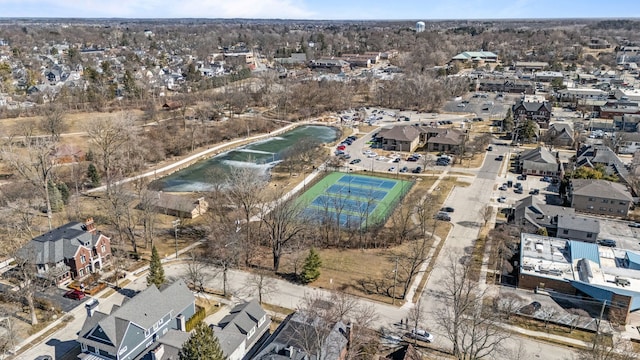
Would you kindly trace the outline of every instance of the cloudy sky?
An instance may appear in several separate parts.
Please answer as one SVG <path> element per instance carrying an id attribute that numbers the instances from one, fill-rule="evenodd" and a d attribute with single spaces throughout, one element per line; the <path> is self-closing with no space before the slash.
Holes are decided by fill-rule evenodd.
<path id="1" fill-rule="evenodd" d="M 592 0 L 176 0 L 0 0 L 0 17 L 110 17 L 133 18 L 265 18 L 300 19 L 401 19 L 411 20 L 452 19 L 542 18 L 593 18 L 640 17 L 640 8 L 635 0 L 596 1 Z"/>

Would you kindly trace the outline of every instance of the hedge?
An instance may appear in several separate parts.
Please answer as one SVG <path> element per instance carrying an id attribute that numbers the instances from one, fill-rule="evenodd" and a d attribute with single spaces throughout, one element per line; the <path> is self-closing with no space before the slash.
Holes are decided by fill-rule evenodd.
<path id="1" fill-rule="evenodd" d="M 206 318 L 206 308 L 202 307 L 196 305 L 196 311 L 194 315 L 188 320 L 187 321 L 185 325 L 187 333 L 188 332 L 190 332 L 196 325 L 197 324 L 202 321 Z"/>

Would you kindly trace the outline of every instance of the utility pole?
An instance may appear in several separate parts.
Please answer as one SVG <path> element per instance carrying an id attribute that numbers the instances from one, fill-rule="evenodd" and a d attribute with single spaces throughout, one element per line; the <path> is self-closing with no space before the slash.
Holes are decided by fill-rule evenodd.
<path id="1" fill-rule="evenodd" d="M 394 279 L 392 297 L 392 305 L 395 305 L 396 293 L 396 287 L 398 268 L 398 257 L 396 257 L 395 262 Z"/>
<path id="2" fill-rule="evenodd" d="M 172 221 L 173 229 L 174 227 L 175 243 L 175 259 L 178 259 L 178 246 L 177 239 L 178 227 L 180 226 L 181 222 L 180 218 L 176 220 Z"/>
<path id="3" fill-rule="evenodd" d="M 600 316 L 599 314 L 599 319 L 597 322 L 596 332 L 596 336 L 594 338 L 592 350 L 595 350 L 596 344 L 598 343 L 599 339 L 599 332 L 600 326 L 603 316 L 606 306 L 607 301 L 606 298 L 603 302 L 601 309 Z"/>

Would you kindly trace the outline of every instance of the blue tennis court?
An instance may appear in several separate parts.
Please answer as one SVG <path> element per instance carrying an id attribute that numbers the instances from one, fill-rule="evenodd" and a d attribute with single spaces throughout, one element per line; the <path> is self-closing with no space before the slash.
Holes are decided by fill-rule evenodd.
<path id="1" fill-rule="evenodd" d="M 409 190 L 412 184 L 408 181 L 364 175 L 347 174 L 335 172 L 327 175 L 321 181 L 314 185 L 301 196 L 299 201 L 303 201 L 306 208 L 303 215 L 317 222 L 327 224 L 339 222 L 341 227 L 356 228 L 365 227 L 385 221 L 397 203 Z"/>
<path id="2" fill-rule="evenodd" d="M 334 184 L 329 187 L 326 191 L 326 193 L 340 195 L 355 197 L 359 197 L 369 200 L 367 199 L 381 200 L 387 195 L 388 191 L 376 190 L 369 188 L 362 188 L 354 186 L 346 185 L 342 185 Z"/>
<path id="3" fill-rule="evenodd" d="M 325 195 L 320 195 L 313 200 L 311 204 L 312 205 L 319 207 L 323 209 L 331 209 L 343 211 L 343 210 L 354 213 L 361 214 L 366 212 L 371 213 L 375 208 L 377 204 L 370 204 L 355 199 L 345 198 L 341 198 L 333 197 Z"/>
<path id="4" fill-rule="evenodd" d="M 392 189 L 397 183 L 397 181 L 380 179 L 373 178 L 354 175 L 345 175 L 338 180 L 339 183 L 346 183 L 356 185 L 387 189 Z"/>

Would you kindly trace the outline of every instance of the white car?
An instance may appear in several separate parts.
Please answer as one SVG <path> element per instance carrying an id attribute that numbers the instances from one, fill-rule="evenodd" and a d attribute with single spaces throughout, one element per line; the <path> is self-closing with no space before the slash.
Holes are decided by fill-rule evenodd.
<path id="1" fill-rule="evenodd" d="M 406 336 L 412 339 L 416 339 L 417 340 L 431 343 L 434 339 L 434 336 L 426 331 L 421 329 L 415 329 L 410 332 L 406 334 Z"/>
<path id="2" fill-rule="evenodd" d="M 376 153 L 370 153 L 366 155 L 368 156 L 366 157 L 370 158 L 374 158 L 378 156 Z"/>
<path id="3" fill-rule="evenodd" d="M 506 202 L 506 198 L 505 196 L 501 196 L 496 200 L 501 203 L 505 203 Z"/>
<path id="4" fill-rule="evenodd" d="M 387 159 L 385 156 L 380 156 L 375 160 L 382 161 L 383 161 Z"/>

